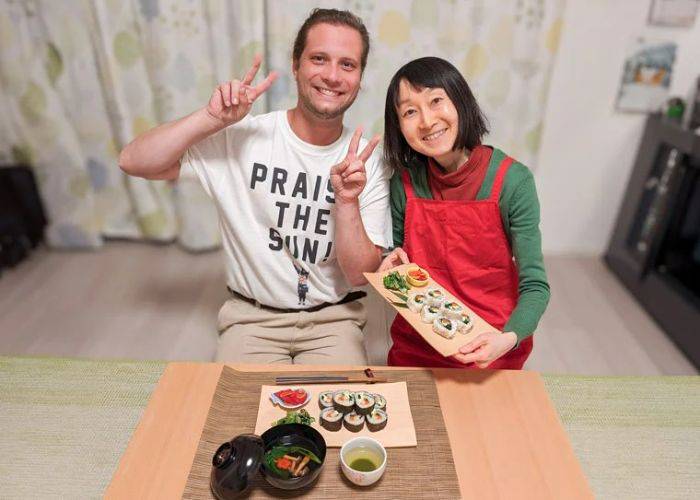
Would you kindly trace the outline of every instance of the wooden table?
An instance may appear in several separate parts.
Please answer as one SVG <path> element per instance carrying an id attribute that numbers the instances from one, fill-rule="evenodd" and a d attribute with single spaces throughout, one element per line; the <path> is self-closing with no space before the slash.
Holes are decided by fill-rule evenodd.
<path id="1" fill-rule="evenodd" d="M 557 415 L 552 406 L 539 374 L 525 371 L 469 371 L 440 369 L 433 372 L 463 498 L 593 498 L 592 494 Z M 181 497 L 223 364 L 169 363 L 123 456 L 106 494 L 106 498 L 174 498 Z M 361 367 L 320 366 L 283 366 L 231 365 L 235 369 L 253 371 L 336 370 L 365 369 Z M 374 367 L 384 371 L 388 367 Z"/>

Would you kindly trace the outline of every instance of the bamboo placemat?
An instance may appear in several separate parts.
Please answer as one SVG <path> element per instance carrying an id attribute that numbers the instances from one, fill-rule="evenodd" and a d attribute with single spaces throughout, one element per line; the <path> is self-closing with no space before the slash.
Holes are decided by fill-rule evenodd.
<path id="1" fill-rule="evenodd" d="M 347 481 L 340 470 L 338 449 L 329 448 L 322 472 L 314 485 L 302 494 L 271 488 L 259 474 L 247 498 L 275 498 L 296 496 L 325 499 L 350 498 L 370 498 L 455 499 L 461 497 L 451 450 L 441 411 L 435 384 L 431 373 L 426 370 L 376 372 L 378 376 L 385 377 L 391 382 L 405 380 L 408 386 L 408 393 L 418 441 L 417 447 L 387 449 L 387 468 L 381 480 L 370 487 L 360 488 Z M 274 383 L 275 373 L 240 372 L 224 366 L 211 404 L 183 495 L 187 499 L 213 499 L 209 484 L 212 456 L 220 444 L 239 434 L 252 432 L 255 426 L 260 387 Z M 339 375 L 351 375 L 353 372 L 335 372 Z"/>

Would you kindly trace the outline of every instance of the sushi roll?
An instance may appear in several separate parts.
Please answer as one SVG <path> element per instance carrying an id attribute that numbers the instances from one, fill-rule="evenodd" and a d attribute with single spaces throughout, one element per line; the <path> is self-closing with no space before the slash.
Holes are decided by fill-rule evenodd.
<path id="1" fill-rule="evenodd" d="M 322 410 L 326 408 L 330 408 L 334 406 L 333 397 L 334 391 L 325 391 L 321 393 L 320 392 L 318 401 L 320 409 Z"/>
<path id="2" fill-rule="evenodd" d="M 467 334 L 473 327 L 473 323 L 469 314 L 463 312 L 460 317 L 457 321 L 457 330 L 462 334 Z"/>
<path id="3" fill-rule="evenodd" d="M 365 421 L 365 416 L 357 413 L 353 411 L 353 412 L 346 414 L 343 418 L 343 423 L 346 429 L 352 432 L 359 432 L 363 428 Z"/>
<path id="4" fill-rule="evenodd" d="M 431 305 L 426 305 L 421 312 L 421 321 L 425 323 L 432 324 L 439 316 L 440 312 L 439 307 Z"/>
<path id="5" fill-rule="evenodd" d="M 360 391 L 355 393 L 355 412 L 362 415 L 366 415 L 371 412 L 375 405 L 375 400 L 372 394 L 364 391 Z"/>
<path id="6" fill-rule="evenodd" d="M 411 293 L 408 298 L 407 305 L 410 310 L 414 312 L 420 312 L 423 307 L 426 303 L 426 298 L 425 294 L 421 293 Z"/>
<path id="7" fill-rule="evenodd" d="M 443 303 L 441 310 L 442 315 L 450 319 L 457 320 L 461 319 L 461 315 L 463 311 L 462 305 L 457 302 L 453 301 L 448 301 Z"/>
<path id="8" fill-rule="evenodd" d="M 330 431 L 337 431 L 341 429 L 343 418 L 343 414 L 334 409 L 336 408 L 329 407 L 322 410 L 320 416 L 320 422 L 321 426 Z"/>
<path id="9" fill-rule="evenodd" d="M 445 300 L 445 294 L 441 289 L 437 288 L 431 288 L 426 291 L 426 297 L 428 304 L 433 306 L 440 307 Z"/>
<path id="10" fill-rule="evenodd" d="M 353 411 L 354 407 L 354 392 L 347 390 L 342 390 L 334 392 L 333 397 L 333 405 L 336 410 L 343 414 L 347 414 Z"/>
<path id="11" fill-rule="evenodd" d="M 377 393 L 373 394 L 375 402 L 374 408 L 386 411 L 386 405 L 387 407 L 386 399 L 380 394 L 375 394 Z"/>
<path id="12" fill-rule="evenodd" d="M 380 430 L 386 427 L 388 421 L 388 417 L 385 411 L 376 408 L 366 417 L 367 427 L 371 432 L 375 432 Z"/>
<path id="13" fill-rule="evenodd" d="M 453 338 L 456 332 L 456 325 L 454 321 L 448 318 L 440 317 L 433 322 L 433 331 L 439 335 L 447 339 Z"/>

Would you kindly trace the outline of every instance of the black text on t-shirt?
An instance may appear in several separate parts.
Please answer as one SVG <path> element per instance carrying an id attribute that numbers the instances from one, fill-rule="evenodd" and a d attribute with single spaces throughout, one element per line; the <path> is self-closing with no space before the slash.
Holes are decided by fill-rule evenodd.
<path id="1" fill-rule="evenodd" d="M 324 237 L 329 233 L 327 227 L 331 211 L 327 208 L 321 208 L 314 204 L 304 203 L 309 200 L 317 203 L 322 196 L 325 202 L 331 204 L 335 202 L 334 194 L 330 178 L 325 179 L 321 176 L 309 176 L 304 172 L 299 172 L 295 178 L 290 178 L 288 171 L 275 166 L 271 171 L 266 165 L 255 162 L 251 174 L 250 186 L 251 190 L 262 189 L 269 190 L 270 194 L 285 198 L 274 202 L 276 214 L 276 228 L 269 228 L 269 248 L 274 251 L 281 251 L 286 246 L 294 258 L 313 264 L 327 260 L 331 253 L 333 242 L 326 239 L 320 240 L 297 235 L 287 235 L 283 237 L 279 230 L 285 227 L 294 231 L 311 232 Z"/>

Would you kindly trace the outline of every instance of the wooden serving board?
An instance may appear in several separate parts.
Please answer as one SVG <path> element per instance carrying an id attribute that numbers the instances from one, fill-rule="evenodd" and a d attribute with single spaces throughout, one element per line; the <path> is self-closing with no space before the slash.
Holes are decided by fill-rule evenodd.
<path id="1" fill-rule="evenodd" d="M 412 447 L 417 445 L 415 428 L 410 408 L 406 382 L 395 383 L 361 384 L 294 385 L 294 388 L 303 387 L 311 396 L 309 402 L 300 409 L 306 409 L 315 420 L 311 426 L 320 432 L 324 438 L 328 447 L 341 447 L 346 441 L 358 436 L 368 436 L 380 441 L 385 448 L 400 447 Z M 381 394 L 387 400 L 387 412 L 388 418 L 387 425 L 384 429 L 373 432 L 368 429 L 366 425 L 358 432 L 351 432 L 343 426 L 337 431 L 329 431 L 320 425 L 320 409 L 318 403 L 319 394 L 325 391 L 335 391 L 345 389 L 356 392 L 361 391 Z M 264 385 L 261 389 L 261 393 L 255 429 L 255 434 L 260 435 L 272 426 L 272 423 L 285 416 L 288 411 L 272 403 L 269 395 L 286 387 Z"/>
<path id="2" fill-rule="evenodd" d="M 498 330 L 484 320 L 465 304 L 446 289 L 430 277 L 426 286 L 420 287 L 412 287 L 410 292 L 425 290 L 431 287 L 439 287 L 448 298 L 461 304 L 469 314 L 474 325 L 471 331 L 466 334 L 456 333 L 452 339 L 444 338 L 433 331 L 432 324 L 428 324 L 421 321 L 420 313 L 392 304 L 401 300 L 383 285 L 383 276 L 395 271 L 405 275 L 407 269 L 417 264 L 405 264 L 380 273 L 364 273 L 365 277 L 375 290 L 394 307 L 425 340 L 437 351 L 444 356 L 450 356 L 458 352 L 459 348 L 482 333 Z"/>

